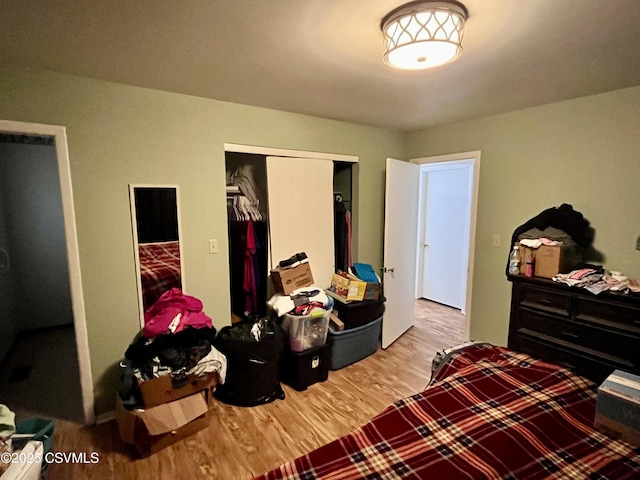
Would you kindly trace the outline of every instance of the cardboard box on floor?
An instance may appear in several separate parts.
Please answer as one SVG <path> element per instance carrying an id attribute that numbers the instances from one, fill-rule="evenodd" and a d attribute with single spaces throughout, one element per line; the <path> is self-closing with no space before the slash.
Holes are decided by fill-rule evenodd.
<path id="1" fill-rule="evenodd" d="M 141 457 L 146 457 L 181 440 L 208 426 L 209 421 L 208 414 L 210 395 L 208 389 L 178 400 L 142 410 L 126 410 L 119 398 L 117 399 L 116 414 L 116 419 L 120 436 L 123 442 L 134 446 Z"/>
<path id="2" fill-rule="evenodd" d="M 640 377 L 620 370 L 616 370 L 598 387 L 598 392 L 594 425 L 597 429 L 640 447 Z"/>
<path id="3" fill-rule="evenodd" d="M 576 246 L 558 245 L 554 246 L 550 245 L 543 245 L 536 249 L 533 249 L 519 244 L 520 256 L 520 272 L 523 276 L 526 271 L 526 261 L 527 255 L 531 255 L 534 260 L 534 276 L 548 278 L 552 278 L 559 273 L 568 272 L 579 263 L 582 261 L 582 253 Z"/>
<path id="4" fill-rule="evenodd" d="M 218 374 L 215 372 L 211 373 L 207 373 L 201 376 L 189 375 L 186 382 L 182 385 L 177 387 L 173 386 L 173 381 L 170 375 L 163 375 L 157 378 L 143 381 L 138 383 L 143 402 L 145 408 L 150 408 L 188 396 L 200 391 L 214 388 L 217 384 Z"/>
<path id="5" fill-rule="evenodd" d="M 295 267 L 283 269 L 278 267 L 270 271 L 272 283 L 274 288 L 274 292 L 283 295 L 287 295 L 300 288 L 311 286 L 314 284 L 314 281 L 309 262 L 308 261 Z"/>

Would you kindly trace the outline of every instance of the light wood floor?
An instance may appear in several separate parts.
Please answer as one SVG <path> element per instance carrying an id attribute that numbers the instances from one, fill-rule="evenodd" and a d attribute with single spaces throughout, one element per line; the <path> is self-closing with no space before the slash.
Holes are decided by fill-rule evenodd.
<path id="1" fill-rule="evenodd" d="M 65 421 L 57 421 L 53 451 L 59 452 L 98 452 L 100 460 L 98 464 L 51 464 L 47 480 L 64 479 L 247 479 L 271 469 L 341 436 L 355 429 L 396 400 L 422 390 L 427 385 L 430 375 L 431 361 L 436 350 L 465 341 L 465 318 L 457 310 L 422 300 L 416 302 L 416 323 L 411 329 L 386 350 L 378 349 L 376 354 L 340 370 L 330 372 L 327 382 L 312 385 L 301 393 L 283 384 L 286 398 L 266 405 L 248 408 L 229 406 L 214 399 L 211 411 L 211 422 L 208 428 L 172 446 L 144 459 L 138 459 L 132 449 L 120 441 L 115 422 L 86 427 Z"/>

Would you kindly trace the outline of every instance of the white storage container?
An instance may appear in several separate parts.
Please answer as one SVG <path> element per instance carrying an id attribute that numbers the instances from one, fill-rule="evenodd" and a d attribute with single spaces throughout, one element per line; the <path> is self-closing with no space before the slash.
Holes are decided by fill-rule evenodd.
<path id="1" fill-rule="evenodd" d="M 287 333 L 289 340 L 289 346 L 292 351 L 299 352 L 312 348 L 324 345 L 326 341 L 331 310 L 316 309 L 307 315 L 299 315 L 285 314 L 282 323 L 283 330 Z"/>

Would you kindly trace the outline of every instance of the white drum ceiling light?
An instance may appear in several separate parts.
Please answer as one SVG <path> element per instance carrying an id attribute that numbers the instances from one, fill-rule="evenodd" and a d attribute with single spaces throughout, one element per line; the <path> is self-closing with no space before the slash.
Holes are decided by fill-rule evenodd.
<path id="1" fill-rule="evenodd" d="M 415 70 L 431 68 L 451 62 L 462 53 L 462 41 L 465 22 L 468 16 L 468 12 L 465 6 L 455 1 L 414 1 L 401 6 L 393 10 L 382 19 L 381 28 L 384 39 L 384 61 L 393 68 Z"/>

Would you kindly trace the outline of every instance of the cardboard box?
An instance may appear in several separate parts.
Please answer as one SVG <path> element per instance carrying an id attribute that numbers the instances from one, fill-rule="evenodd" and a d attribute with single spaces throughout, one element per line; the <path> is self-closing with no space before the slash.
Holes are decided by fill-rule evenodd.
<path id="1" fill-rule="evenodd" d="M 338 274 L 333 274 L 331 284 L 330 290 L 343 300 L 348 301 L 377 300 L 381 295 L 381 284 L 372 282 L 364 282 L 354 275 L 348 274 L 348 279 Z"/>
<path id="2" fill-rule="evenodd" d="M 309 261 L 292 268 L 284 269 L 277 267 L 271 271 L 271 278 L 275 293 L 287 295 L 300 288 L 311 286 L 315 283 L 314 282 Z"/>
<path id="3" fill-rule="evenodd" d="M 363 300 L 378 300 L 381 295 L 381 284 L 379 283 L 367 282 L 364 296 Z"/>
<path id="4" fill-rule="evenodd" d="M 203 391 L 169 403 L 142 410 L 126 410 L 119 398 L 117 399 L 116 414 L 116 419 L 120 436 L 123 442 L 134 446 L 141 457 L 146 457 L 183 439 L 207 427 L 209 422 L 208 413 L 210 395 L 208 391 Z"/>
<path id="5" fill-rule="evenodd" d="M 552 278 L 559 273 L 564 273 L 569 271 L 582 261 L 582 253 L 579 248 L 574 246 L 560 245 L 555 246 L 547 245 L 543 245 L 536 249 L 533 249 L 519 244 L 520 256 L 521 260 L 520 267 L 520 272 L 523 276 L 526 271 L 526 261 L 527 255 L 531 255 L 534 260 L 534 276 L 548 278 Z"/>
<path id="6" fill-rule="evenodd" d="M 208 390 L 214 388 L 217 384 L 218 374 L 214 372 L 208 373 L 199 377 L 195 375 L 189 375 L 186 383 L 179 387 L 174 387 L 171 376 L 165 375 L 149 380 L 142 381 L 138 384 L 145 408 L 151 408 L 165 403 L 174 401 L 204 390 Z"/>
<path id="7" fill-rule="evenodd" d="M 367 286 L 367 283 L 354 278 L 356 277 L 348 278 L 333 273 L 331 283 L 331 291 L 340 297 L 347 301 L 360 301 L 364 299 Z"/>
<path id="8" fill-rule="evenodd" d="M 640 447 L 640 377 L 620 370 L 616 370 L 598 387 L 598 393 L 594 425 L 597 429 Z"/>

